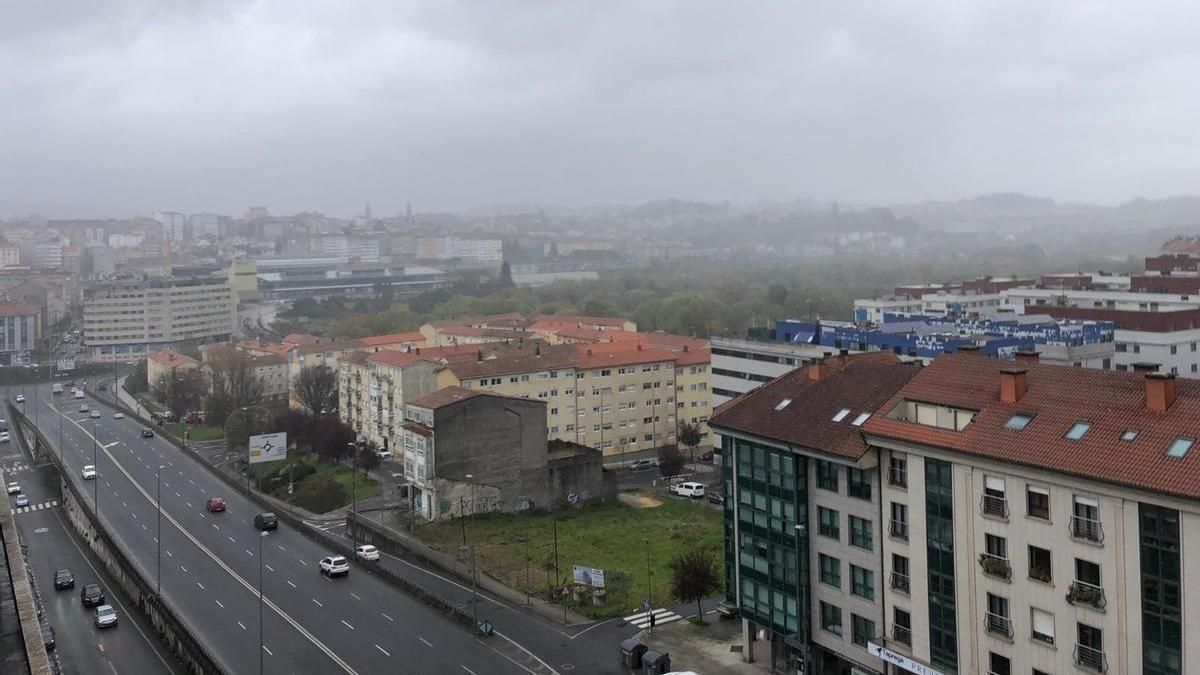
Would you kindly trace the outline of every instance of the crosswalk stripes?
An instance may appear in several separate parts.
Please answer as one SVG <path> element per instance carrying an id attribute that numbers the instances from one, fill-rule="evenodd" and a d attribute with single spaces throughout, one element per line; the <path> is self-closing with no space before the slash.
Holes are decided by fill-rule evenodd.
<path id="1" fill-rule="evenodd" d="M 16 463 L 11 467 L 7 467 L 3 469 L 3 473 L 11 475 L 15 475 L 24 471 L 28 469 L 28 467 L 22 463 Z"/>
<path id="2" fill-rule="evenodd" d="M 58 505 L 57 500 L 52 500 L 50 501 L 23 507 L 13 509 L 14 513 L 18 514 L 38 510 L 42 510 L 48 508 L 52 508 Z"/>
<path id="3" fill-rule="evenodd" d="M 630 616 L 624 617 L 624 621 L 641 629 L 644 629 L 650 626 L 650 615 L 653 614 L 655 626 L 659 626 L 682 619 L 683 617 L 665 608 L 653 609 L 652 612 L 640 612 Z"/>

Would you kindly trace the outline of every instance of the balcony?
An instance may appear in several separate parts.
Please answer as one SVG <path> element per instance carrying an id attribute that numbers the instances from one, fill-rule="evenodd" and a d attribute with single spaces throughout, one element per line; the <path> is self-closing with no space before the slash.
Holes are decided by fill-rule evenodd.
<path id="1" fill-rule="evenodd" d="M 1107 664 L 1106 659 L 1102 650 L 1092 647 L 1076 643 L 1074 651 L 1074 657 L 1076 664 L 1082 668 L 1102 673 L 1107 671 Z"/>
<path id="2" fill-rule="evenodd" d="M 909 527 L 907 522 L 894 519 L 890 521 L 889 532 L 891 536 L 908 542 L 909 536 Z"/>
<path id="3" fill-rule="evenodd" d="M 908 575 L 896 572 L 892 572 L 891 575 L 890 584 L 892 589 L 906 594 L 910 593 L 910 579 Z"/>
<path id="4" fill-rule="evenodd" d="M 1075 580 L 1071 585 L 1067 594 L 1066 599 L 1073 604 L 1080 606 L 1087 606 L 1099 610 L 1103 610 L 1106 606 L 1106 598 L 1103 588 L 1083 581 Z"/>
<path id="5" fill-rule="evenodd" d="M 897 642 L 902 644 L 911 646 L 912 642 L 911 628 L 898 625 L 893 625 L 893 639 Z"/>
<path id="6" fill-rule="evenodd" d="M 907 488 L 907 473 L 905 470 L 894 468 L 889 469 L 888 477 L 889 485 L 902 488 Z"/>
<path id="7" fill-rule="evenodd" d="M 1046 583 L 1052 583 L 1052 573 L 1050 569 L 1046 567 L 1031 567 L 1029 571 L 1029 578 Z"/>
<path id="8" fill-rule="evenodd" d="M 981 553 L 979 559 L 980 565 L 985 574 L 1008 581 L 1011 577 L 1012 570 L 1010 562 L 1007 559 L 987 553 Z"/>
<path id="9" fill-rule="evenodd" d="M 1104 540 L 1104 532 L 1100 521 L 1088 518 L 1072 515 L 1069 528 L 1071 536 L 1076 539 L 1097 544 L 1102 544 Z"/>
<path id="10" fill-rule="evenodd" d="M 1013 629 L 1011 619 L 1006 616 L 989 612 L 985 612 L 985 629 L 990 633 L 1004 637 L 1006 639 L 1011 640 L 1013 636 Z"/>
<path id="11" fill-rule="evenodd" d="M 980 508 L 982 515 L 1007 521 L 1009 516 L 1009 507 L 1006 498 L 986 494 L 981 497 Z"/>

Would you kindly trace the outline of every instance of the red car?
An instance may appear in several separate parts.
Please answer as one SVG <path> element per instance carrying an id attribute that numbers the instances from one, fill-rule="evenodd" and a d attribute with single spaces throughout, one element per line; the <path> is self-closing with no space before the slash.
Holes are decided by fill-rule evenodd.
<path id="1" fill-rule="evenodd" d="M 226 502 L 224 498 L 218 497 L 212 497 L 207 500 L 206 508 L 210 512 L 224 512 L 226 509 Z"/>

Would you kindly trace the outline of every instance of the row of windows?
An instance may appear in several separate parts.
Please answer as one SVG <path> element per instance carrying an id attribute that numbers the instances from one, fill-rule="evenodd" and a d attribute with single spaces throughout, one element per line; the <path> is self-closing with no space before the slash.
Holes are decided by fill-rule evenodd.
<path id="1" fill-rule="evenodd" d="M 869 551 L 873 550 L 873 523 L 868 519 L 848 515 L 850 533 L 849 540 L 850 545 Z M 840 541 L 840 513 L 836 510 L 818 505 L 818 533 L 822 536 Z"/>
<path id="2" fill-rule="evenodd" d="M 843 613 L 841 607 L 822 601 L 820 605 L 820 621 L 822 630 L 826 631 L 839 637 L 843 635 Z M 876 638 L 874 622 L 870 620 L 851 613 L 851 637 L 854 644 L 864 648 L 868 647 L 868 642 Z"/>
<path id="3" fill-rule="evenodd" d="M 871 475 L 869 471 L 860 470 L 854 467 L 847 467 L 847 495 L 868 501 L 872 498 Z M 816 484 L 818 488 L 837 493 L 839 489 L 841 467 L 835 463 L 816 460 Z"/>

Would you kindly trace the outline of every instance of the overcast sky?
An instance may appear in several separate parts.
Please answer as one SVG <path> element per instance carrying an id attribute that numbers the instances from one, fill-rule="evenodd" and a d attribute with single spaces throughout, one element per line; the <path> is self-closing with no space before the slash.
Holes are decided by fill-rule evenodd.
<path id="1" fill-rule="evenodd" d="M 0 20 L 0 205 L 51 204 L 58 215 L 121 215 L 163 209 L 239 214 L 249 205 L 266 205 L 276 214 L 309 209 L 351 216 L 369 199 L 377 215 L 400 212 L 409 199 L 418 211 L 521 202 L 571 205 L 630 203 L 669 197 L 705 200 L 812 199 L 878 203 L 948 199 L 1004 190 L 1103 203 L 1200 191 L 1200 42 L 1195 36 L 1200 10 L 1194 2 L 939 2 L 539 2 L 165 1 L 6 2 Z"/>

